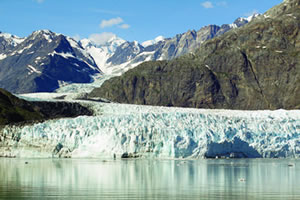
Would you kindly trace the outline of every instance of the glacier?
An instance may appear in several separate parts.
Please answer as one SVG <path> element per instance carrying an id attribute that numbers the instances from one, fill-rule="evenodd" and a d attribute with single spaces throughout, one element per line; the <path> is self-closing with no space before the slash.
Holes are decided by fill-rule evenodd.
<path id="1" fill-rule="evenodd" d="M 0 132 L 0 156 L 13 157 L 61 157 L 84 158 L 110 158 L 133 157 L 165 159 L 188 159 L 211 158 L 300 158 L 300 110 L 253 111 L 221 110 L 198 109 L 169 107 L 146 106 L 96 102 L 76 100 L 83 105 L 88 107 L 94 111 L 94 116 L 82 116 L 75 118 L 56 119 L 29 125 L 17 126 L 6 126 Z M 50 99 L 60 94 L 56 93 L 49 94 L 45 93 L 43 95 L 33 94 L 24 95 L 24 99 L 39 100 L 38 95 L 43 99 Z"/>

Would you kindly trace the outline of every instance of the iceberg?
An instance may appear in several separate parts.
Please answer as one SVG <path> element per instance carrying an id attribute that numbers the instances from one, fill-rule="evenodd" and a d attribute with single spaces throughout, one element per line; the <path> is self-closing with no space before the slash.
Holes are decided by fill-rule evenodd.
<path id="1" fill-rule="evenodd" d="M 300 110 L 252 111 L 224 110 L 216 110 L 150 106 L 132 105 L 112 103 L 103 103 L 84 101 L 77 101 L 95 111 L 95 116 L 82 116 L 75 118 L 67 118 L 52 120 L 34 124 L 21 126 L 5 126 L 0 133 L 0 156 L 15 157 L 61 157 L 84 158 L 126 158 L 131 157 L 177 159 L 222 158 L 300 158 Z"/>

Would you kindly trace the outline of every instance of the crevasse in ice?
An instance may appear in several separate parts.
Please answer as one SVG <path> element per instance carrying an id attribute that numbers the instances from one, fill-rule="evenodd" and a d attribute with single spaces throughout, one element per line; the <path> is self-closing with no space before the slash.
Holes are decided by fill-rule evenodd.
<path id="1" fill-rule="evenodd" d="M 108 103 L 95 103 L 81 101 L 97 112 L 96 116 L 58 119 L 21 127 L 7 127 L 2 131 L 0 141 L 0 155 L 5 156 L 30 157 L 50 157 L 54 156 L 75 157 L 89 157 L 106 158 L 119 157 L 123 155 L 156 158 L 171 158 L 236 157 L 300 157 L 300 111 L 287 111 L 283 110 L 271 111 L 248 111 L 214 110 L 144 106 Z"/>

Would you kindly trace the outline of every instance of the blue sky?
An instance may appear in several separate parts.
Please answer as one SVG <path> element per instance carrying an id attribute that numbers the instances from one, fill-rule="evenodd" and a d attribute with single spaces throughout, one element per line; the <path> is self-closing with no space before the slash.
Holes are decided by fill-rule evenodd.
<path id="1" fill-rule="evenodd" d="M 98 33 L 100 37 L 107 37 L 113 33 L 126 40 L 132 41 L 135 40 L 141 42 L 152 39 L 160 35 L 167 37 L 172 37 L 179 33 L 182 33 L 192 29 L 198 30 L 203 26 L 210 24 L 215 24 L 220 25 L 226 23 L 232 23 L 238 16 L 247 16 L 255 12 L 262 13 L 277 4 L 281 3 L 283 0 L 0 0 L 0 31 L 10 33 L 22 37 L 27 36 L 36 30 L 47 29 L 70 36 L 78 38 L 87 38 Z"/>

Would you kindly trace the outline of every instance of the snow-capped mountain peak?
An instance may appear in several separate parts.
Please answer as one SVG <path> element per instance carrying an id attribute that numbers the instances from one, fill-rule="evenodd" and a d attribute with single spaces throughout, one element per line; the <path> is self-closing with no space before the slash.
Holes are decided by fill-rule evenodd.
<path id="1" fill-rule="evenodd" d="M 50 37 L 54 37 L 62 34 L 58 34 L 49 30 L 45 29 L 43 30 L 39 30 L 35 31 L 30 35 L 35 36 L 42 35 L 46 36 L 45 35 Z"/>
<path id="2" fill-rule="evenodd" d="M 260 16 L 260 14 L 256 13 L 254 14 L 249 16 L 249 17 L 243 19 L 245 19 L 249 22 L 256 18 Z"/>
<path id="3" fill-rule="evenodd" d="M 89 38 L 85 38 L 79 41 L 84 48 L 93 46 L 98 48 L 109 47 L 109 49 L 113 51 L 117 46 L 119 46 L 125 42 L 127 42 L 124 39 L 120 38 L 115 35 L 113 35 L 110 39 L 104 42 L 98 43 L 100 42 L 96 41 L 98 40 L 91 37 Z"/>
<path id="4" fill-rule="evenodd" d="M 53 80 L 52 88 L 57 88 L 57 81 L 72 82 L 89 82 L 91 79 L 89 75 L 103 72 L 110 75 L 119 75 L 145 61 L 162 60 L 167 60 L 172 59 L 189 52 L 197 48 L 205 41 L 214 37 L 222 34 L 233 28 L 239 27 L 247 23 L 259 15 L 255 14 L 247 18 L 238 18 L 232 25 L 226 24 L 221 26 L 211 25 L 204 27 L 197 31 L 189 31 L 185 33 L 179 34 L 172 38 L 165 39 L 163 36 L 159 36 L 152 40 L 145 41 L 140 45 L 137 41 L 129 42 L 124 40 L 111 33 L 91 34 L 89 38 L 78 41 L 70 37 L 55 33 L 49 30 L 39 30 L 34 32 L 29 36 L 25 38 L 21 38 L 8 34 L 0 33 L 0 61 L 2 66 L 6 66 L 7 70 L 12 65 L 11 60 L 15 61 L 19 59 L 19 56 L 27 54 L 32 56 L 22 57 L 22 63 L 16 67 L 21 69 L 27 74 L 29 69 L 34 72 L 38 71 L 48 76 L 51 71 L 44 73 L 45 66 L 49 66 L 49 69 L 58 67 L 54 71 L 56 77 L 62 75 L 55 72 L 66 66 L 76 74 L 76 81 L 73 75 L 67 78 L 66 76 Z M 45 88 L 40 89 L 36 88 L 21 88 L 15 83 L 15 87 L 9 87 L 12 85 L 11 80 L 5 81 L 6 74 L 3 79 L 8 90 L 15 92 L 45 90 Z M 79 73 L 86 72 L 86 76 L 83 80 L 81 75 L 79 78 Z M 38 73 L 30 73 L 31 76 Z M 6 58 L 14 57 L 10 59 Z"/>
<path id="5" fill-rule="evenodd" d="M 250 22 L 254 19 L 260 16 L 261 15 L 256 13 L 247 17 L 240 17 L 237 19 L 231 24 L 228 25 L 232 28 L 237 28 L 242 26 L 245 25 L 245 24 Z"/>
<path id="6" fill-rule="evenodd" d="M 96 46 L 96 45 L 92 43 L 92 41 L 86 38 L 85 39 L 81 39 L 79 42 L 82 46 L 82 47 L 86 48 L 92 46 Z"/>
<path id="7" fill-rule="evenodd" d="M 155 38 L 156 39 L 144 41 L 141 45 L 144 47 L 149 47 L 147 46 L 153 45 L 159 42 L 164 40 L 165 38 L 163 36 L 159 36 Z"/>
<path id="8" fill-rule="evenodd" d="M 10 44 L 11 45 L 16 46 L 25 40 L 26 39 L 22 38 L 19 37 L 8 33 L 4 33 L 0 32 L 0 37 L 1 37 L 6 40 L 6 42 Z"/>
<path id="9" fill-rule="evenodd" d="M 69 37 L 46 30 L 33 31 L 35 32 L 23 39 L 19 39 L 18 37 L 7 34 L 0 34 L 0 63 L 1 67 L 0 72 L 0 86 L 14 93 L 19 93 L 52 91 L 58 88 L 62 82 L 67 83 L 83 83 L 92 82 L 94 74 L 100 74 L 101 72 L 98 68 L 94 60 L 86 50 L 76 41 Z M 15 41 L 16 45 L 10 45 Z"/>
<path id="10" fill-rule="evenodd" d="M 256 13 L 254 14 L 253 14 L 247 17 L 241 17 L 237 19 L 234 23 L 239 22 L 247 22 L 248 23 L 254 19 L 260 16 L 260 14 Z"/>
<path id="11" fill-rule="evenodd" d="M 106 73 L 107 71 L 107 65 L 108 65 L 106 61 L 115 53 L 116 49 L 124 43 L 126 42 L 124 39 L 120 38 L 115 35 L 114 35 L 108 40 L 102 44 L 97 44 L 94 40 L 90 38 L 88 39 L 86 38 L 79 41 L 79 43 L 85 50 L 88 53 L 92 56 L 95 61 L 97 65 L 101 70 L 102 72 Z"/>
<path id="12" fill-rule="evenodd" d="M 16 36 L 8 33 L 4 33 L 0 32 L 0 37 L 3 37 L 7 39 L 16 38 L 20 38 Z"/>
<path id="13" fill-rule="evenodd" d="M 53 32 L 49 30 L 45 30 L 47 29 L 43 30 L 38 30 L 33 32 L 29 37 L 30 38 L 32 39 L 30 40 L 35 40 L 44 39 L 48 41 L 48 43 L 50 43 L 58 36 L 62 34 L 58 34 Z"/>
<path id="14" fill-rule="evenodd" d="M 41 29 L 43 30 L 38 30 L 33 32 L 33 34 L 49 34 L 47 35 L 55 34 L 55 33 L 47 29 Z"/>
<path id="15" fill-rule="evenodd" d="M 127 42 L 125 40 L 121 38 L 116 36 L 115 34 L 111 39 L 107 41 L 107 44 L 115 44 L 113 45 L 118 46 L 124 43 L 125 42 Z"/>

